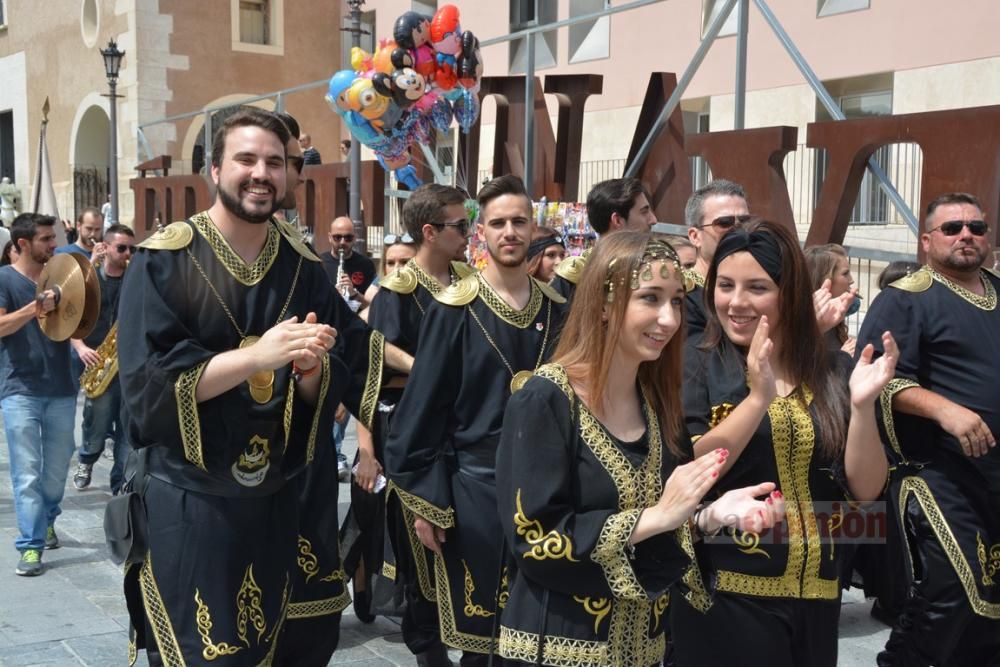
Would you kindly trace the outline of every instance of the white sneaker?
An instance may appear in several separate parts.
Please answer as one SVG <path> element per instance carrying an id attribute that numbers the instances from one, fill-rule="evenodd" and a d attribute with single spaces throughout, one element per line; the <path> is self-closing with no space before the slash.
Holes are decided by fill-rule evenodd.
<path id="1" fill-rule="evenodd" d="M 349 464 L 345 461 L 338 461 L 338 478 L 339 482 L 350 482 L 351 472 Z"/>

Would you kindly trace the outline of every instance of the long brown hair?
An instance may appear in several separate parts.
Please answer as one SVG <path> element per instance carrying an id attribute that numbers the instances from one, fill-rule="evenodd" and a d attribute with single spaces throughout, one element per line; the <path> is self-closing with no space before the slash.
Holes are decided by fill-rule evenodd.
<path id="1" fill-rule="evenodd" d="M 527 260 L 526 269 L 529 275 L 536 278 L 541 279 L 538 275 L 545 252 L 545 250 L 543 250 Z M 555 238 L 560 238 L 559 232 L 552 228 L 545 226 L 537 226 L 532 233 L 531 240 L 533 242 L 537 240 Z"/>
<path id="2" fill-rule="evenodd" d="M 840 245 L 831 243 L 818 246 L 812 246 L 804 250 L 804 255 L 811 278 L 813 291 L 818 290 L 828 278 L 832 281 L 837 270 L 840 258 L 849 259 L 846 250 Z M 848 340 L 848 329 L 845 321 L 841 321 L 834 330 L 841 345 Z"/>
<path id="3" fill-rule="evenodd" d="M 807 385 L 812 391 L 819 429 L 816 440 L 818 449 L 829 459 L 840 455 L 846 443 L 848 404 L 847 386 L 833 372 L 831 355 L 816 323 L 810 277 L 803 254 L 796 238 L 783 226 L 767 220 L 753 220 L 742 228 L 748 233 L 761 232 L 768 234 L 776 241 L 781 251 L 781 268 L 779 290 L 779 321 L 771 333 L 772 339 L 780 341 L 779 362 L 786 371 L 791 373 L 796 383 Z M 714 296 L 719 262 L 717 254 L 708 271 L 704 295 L 707 319 L 705 334 L 700 347 L 707 349 L 722 347 L 734 347 L 723 331 L 717 314 Z"/>
<path id="4" fill-rule="evenodd" d="M 641 265 L 648 245 L 655 240 L 649 232 L 619 231 L 602 238 L 596 245 L 580 278 L 569 315 L 562 330 L 552 361 L 563 366 L 572 382 L 579 387 L 585 387 L 586 397 L 595 408 L 602 405 L 613 355 L 620 336 L 626 309 L 632 295 L 631 276 Z M 684 318 L 682 307 L 680 325 L 657 360 L 639 364 L 638 379 L 659 418 L 667 447 L 676 457 L 682 457 L 683 453 L 678 444 L 682 433 L 683 413 L 680 394 L 683 368 Z M 608 302 L 609 286 L 614 299 Z M 606 312 L 607 320 L 601 321 Z"/>

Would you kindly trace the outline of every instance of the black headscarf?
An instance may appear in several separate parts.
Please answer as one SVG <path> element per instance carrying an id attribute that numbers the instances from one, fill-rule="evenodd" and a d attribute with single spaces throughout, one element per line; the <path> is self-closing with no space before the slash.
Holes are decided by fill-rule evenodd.
<path id="1" fill-rule="evenodd" d="M 745 251 L 749 252 L 776 284 L 780 284 L 782 269 L 782 258 L 781 249 L 773 235 L 764 230 L 756 230 L 750 233 L 744 229 L 738 228 L 730 231 L 721 239 L 716 249 L 713 262 L 717 268 L 725 258 L 737 252 Z"/>

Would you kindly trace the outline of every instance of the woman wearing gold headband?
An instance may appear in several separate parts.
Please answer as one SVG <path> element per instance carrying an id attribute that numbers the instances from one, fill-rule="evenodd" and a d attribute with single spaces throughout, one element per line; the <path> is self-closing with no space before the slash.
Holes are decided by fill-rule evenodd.
<path id="1" fill-rule="evenodd" d="M 850 501 L 872 501 L 879 496 L 889 472 L 875 422 L 875 401 L 893 374 L 898 349 L 888 332 L 882 335 L 886 354 L 873 363 L 871 345 L 863 351 L 855 367 L 846 353 L 828 350 L 816 322 L 809 274 L 796 238 L 782 226 L 766 221 L 755 221 L 722 237 L 707 275 L 705 296 L 708 324 L 700 344 L 686 349 L 684 395 L 685 419 L 698 456 L 713 450 L 719 437 L 728 443 L 730 453 L 711 496 L 762 478 L 775 480 L 787 505 L 783 531 L 727 529 L 705 545 L 718 577 L 714 603 L 706 612 L 677 597 L 671 607 L 671 628 L 678 665 L 760 664 L 802 667 L 836 666 L 841 567 L 850 551 L 839 537 L 865 517 Z M 705 641 L 720 629 L 726 629 L 726 641 Z"/>
<path id="2" fill-rule="evenodd" d="M 552 362 L 541 367 L 508 404 L 497 459 L 498 503 L 508 551 L 498 600 L 501 608 L 499 654 L 515 664 L 649 667 L 663 660 L 668 588 L 679 583 L 676 593 L 701 606 L 711 603 L 694 556 L 692 526 L 715 531 L 725 520 L 752 531 L 770 527 L 782 517 L 781 501 L 755 499 L 774 490 L 770 482 L 731 491 L 700 511 L 697 505 L 717 480 L 728 453 L 720 447 L 692 463 L 690 446 L 683 423 L 680 398 L 684 290 L 680 265 L 674 250 L 646 233 L 621 231 L 599 241 L 580 280 L 571 311 Z"/>

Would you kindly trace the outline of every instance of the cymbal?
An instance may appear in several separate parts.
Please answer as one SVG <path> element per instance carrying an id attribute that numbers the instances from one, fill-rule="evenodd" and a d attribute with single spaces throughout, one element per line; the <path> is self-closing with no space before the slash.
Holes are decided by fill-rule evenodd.
<path id="1" fill-rule="evenodd" d="M 36 298 L 48 289 L 56 290 L 59 296 L 56 308 L 52 311 L 39 319 L 39 325 L 46 336 L 55 341 L 63 341 L 71 337 L 79 338 L 88 335 L 95 325 L 100 307 L 100 288 L 95 269 L 85 257 L 76 253 L 65 253 L 55 255 L 47 262 L 40 275 L 36 290 Z"/>

